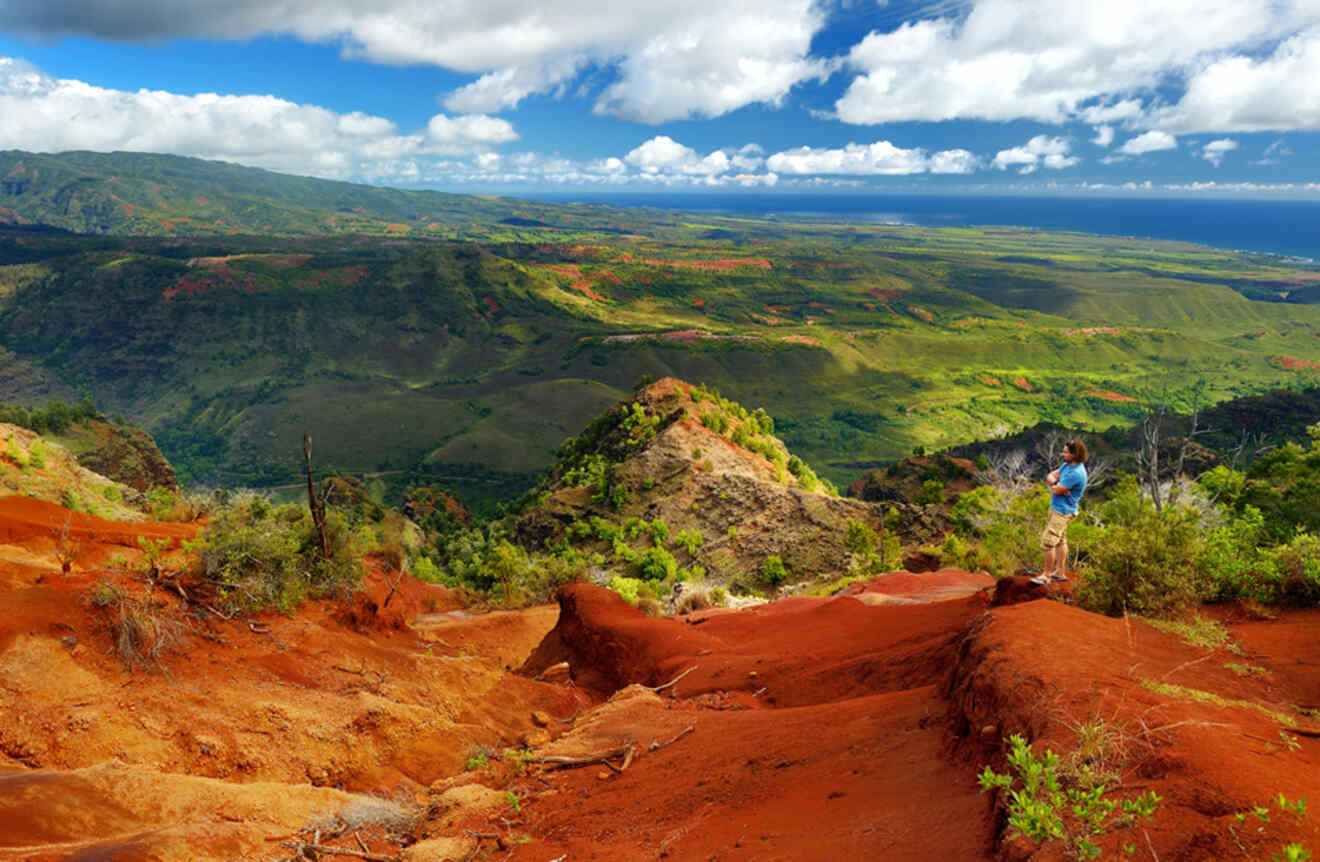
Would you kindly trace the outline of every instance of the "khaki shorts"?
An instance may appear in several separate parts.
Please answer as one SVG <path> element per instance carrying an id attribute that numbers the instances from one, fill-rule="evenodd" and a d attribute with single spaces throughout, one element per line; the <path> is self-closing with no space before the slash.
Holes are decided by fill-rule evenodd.
<path id="1" fill-rule="evenodd" d="M 1043 549 L 1053 549 L 1066 540 L 1067 529 L 1076 516 L 1063 514 L 1051 508 L 1046 526 L 1041 535 L 1041 545 Z"/>

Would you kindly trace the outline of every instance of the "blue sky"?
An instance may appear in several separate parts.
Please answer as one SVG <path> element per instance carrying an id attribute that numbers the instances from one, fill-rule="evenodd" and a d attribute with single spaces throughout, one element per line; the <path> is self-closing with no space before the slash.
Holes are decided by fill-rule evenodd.
<path id="1" fill-rule="evenodd" d="M 510 191 L 772 191 L 890 190 L 1320 196 L 1320 3 L 1315 0 L 825 0 L 663 0 L 643 5 L 597 0 L 135 0 L 0 0 L 0 149 L 146 150 L 221 159 L 293 173 L 407 187 Z"/>

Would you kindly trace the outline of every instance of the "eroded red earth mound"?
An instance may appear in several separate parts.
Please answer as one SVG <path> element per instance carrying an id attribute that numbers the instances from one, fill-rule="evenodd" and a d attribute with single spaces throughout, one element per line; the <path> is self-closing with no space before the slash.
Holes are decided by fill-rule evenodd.
<path id="1" fill-rule="evenodd" d="M 882 575 L 833 598 L 792 598 L 741 611 L 709 609 L 677 618 L 648 618 L 607 590 L 579 583 L 563 588 L 557 606 L 482 614 L 447 592 L 372 566 L 366 590 L 353 599 L 312 601 L 293 615 L 228 620 L 159 586 L 148 598 L 181 626 L 180 639 L 154 663 L 128 668 L 117 654 L 115 611 L 90 598 L 100 582 L 113 581 L 141 595 L 137 536 L 183 540 L 197 527 L 74 520 L 60 508 L 0 501 L 0 859 L 335 859 L 315 843 L 402 862 L 453 860 L 787 860 L 1062 859 L 1061 849 L 1008 840 L 997 801 L 977 789 L 976 774 L 987 764 L 1003 769 L 1003 738 L 1015 733 L 1062 753 L 1065 764 L 1109 769 L 1114 799 L 1154 790 L 1164 799 L 1153 820 L 1099 837 L 1105 855 L 1167 860 L 1266 859 L 1291 840 L 1320 849 L 1318 824 L 1275 812 L 1269 823 L 1235 816 L 1282 794 L 1320 804 L 1320 611 L 1287 612 L 1270 621 L 1223 614 L 1231 645 L 1196 647 L 1139 620 L 1098 617 L 1065 604 L 1066 593 L 1015 592 L 1012 605 L 991 606 L 988 577 L 953 570 Z M 69 572 L 56 559 L 56 533 L 66 525 L 82 544 Z M 165 565 L 187 563 L 176 548 Z"/>

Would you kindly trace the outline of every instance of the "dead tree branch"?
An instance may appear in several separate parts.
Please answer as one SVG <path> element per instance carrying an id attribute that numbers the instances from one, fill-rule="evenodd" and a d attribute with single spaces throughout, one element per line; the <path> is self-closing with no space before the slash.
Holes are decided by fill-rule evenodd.
<path id="1" fill-rule="evenodd" d="M 331 556 L 327 531 L 324 504 L 315 490 L 311 465 L 311 439 L 308 433 L 304 431 L 303 448 L 309 505 L 313 519 L 318 529 L 323 559 L 329 560 Z"/>

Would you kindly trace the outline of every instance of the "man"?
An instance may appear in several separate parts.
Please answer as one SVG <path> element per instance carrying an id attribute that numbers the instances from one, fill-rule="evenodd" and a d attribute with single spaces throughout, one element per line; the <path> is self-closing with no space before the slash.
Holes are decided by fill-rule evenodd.
<path id="1" fill-rule="evenodd" d="M 1063 452 L 1064 463 L 1057 469 L 1049 473 L 1046 479 L 1051 495 L 1049 518 L 1041 539 L 1044 556 L 1044 571 L 1031 579 L 1031 583 L 1039 585 L 1067 581 L 1065 570 L 1068 554 L 1066 538 L 1067 528 L 1078 512 L 1078 505 L 1087 484 L 1087 475 L 1085 464 L 1087 453 L 1085 445 L 1078 439 L 1074 439 L 1065 444 Z"/>

